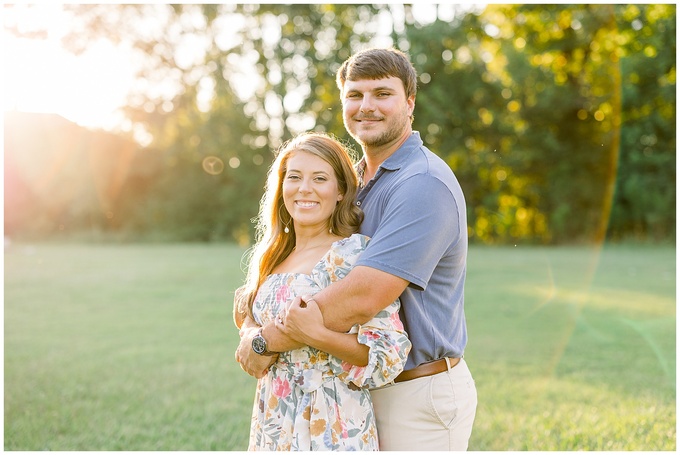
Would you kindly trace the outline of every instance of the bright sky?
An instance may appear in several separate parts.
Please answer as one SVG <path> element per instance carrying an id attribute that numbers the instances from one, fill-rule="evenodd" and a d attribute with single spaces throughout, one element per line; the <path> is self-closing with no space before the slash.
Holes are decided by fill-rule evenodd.
<path id="1" fill-rule="evenodd" d="M 133 71 L 124 51 L 103 43 L 98 43 L 86 53 L 77 57 L 61 48 L 60 39 L 67 27 L 66 21 L 59 5 L 43 4 L 18 19 L 22 22 L 34 26 L 49 24 L 50 34 L 46 40 L 18 39 L 2 27 L 3 111 L 16 109 L 25 112 L 57 113 L 68 119 L 84 126 L 97 127 L 113 127 L 120 119 L 113 112 L 124 104 L 126 95 L 133 78 Z M 3 26 L 7 20 L 3 11 Z"/>

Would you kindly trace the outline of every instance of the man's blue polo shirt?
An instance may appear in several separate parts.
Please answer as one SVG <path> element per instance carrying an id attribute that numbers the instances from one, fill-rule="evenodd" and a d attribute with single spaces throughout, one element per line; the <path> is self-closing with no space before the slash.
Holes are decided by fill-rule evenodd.
<path id="1" fill-rule="evenodd" d="M 467 334 L 464 310 L 464 285 L 466 273 L 467 239 L 466 207 L 463 192 L 450 167 L 440 158 L 425 147 L 418 132 L 414 132 L 401 147 L 383 162 L 373 179 L 360 189 L 356 203 L 364 210 L 365 217 L 359 232 L 372 238 L 356 265 L 371 267 L 405 279 L 411 283 L 400 297 L 402 305 L 400 315 L 413 346 L 405 368 L 410 369 L 422 363 L 444 357 L 462 357 L 467 341 Z"/>

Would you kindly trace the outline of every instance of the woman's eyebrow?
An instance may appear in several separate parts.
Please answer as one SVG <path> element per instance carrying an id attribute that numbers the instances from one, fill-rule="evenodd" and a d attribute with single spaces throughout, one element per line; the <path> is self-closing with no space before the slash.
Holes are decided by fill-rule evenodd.
<path id="1" fill-rule="evenodd" d="M 328 172 L 321 170 L 317 171 L 313 171 L 313 174 L 321 174 L 330 175 Z M 288 173 L 293 172 L 302 173 L 302 171 L 295 169 L 289 169 L 285 172 Z"/>

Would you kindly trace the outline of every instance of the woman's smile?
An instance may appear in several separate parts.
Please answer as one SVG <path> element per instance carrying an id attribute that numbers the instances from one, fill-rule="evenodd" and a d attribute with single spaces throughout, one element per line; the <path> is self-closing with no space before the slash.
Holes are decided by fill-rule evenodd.
<path id="1" fill-rule="evenodd" d="M 304 208 L 310 208 L 318 206 L 319 204 L 318 202 L 310 201 L 305 201 L 299 200 L 295 202 L 297 206 Z"/>

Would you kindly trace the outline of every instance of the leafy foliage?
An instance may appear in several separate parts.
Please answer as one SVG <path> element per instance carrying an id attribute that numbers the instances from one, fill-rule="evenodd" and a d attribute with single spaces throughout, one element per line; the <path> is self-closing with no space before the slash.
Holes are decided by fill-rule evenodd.
<path id="1" fill-rule="evenodd" d="M 330 132 L 351 145 L 343 126 L 335 73 L 341 62 L 361 47 L 393 45 L 409 53 L 420 77 L 414 125 L 429 147 L 450 163 L 467 196 L 469 235 L 474 243 L 540 243 L 601 242 L 604 238 L 670 240 L 675 238 L 676 5 L 489 5 L 482 9 L 438 5 L 436 20 L 423 20 L 414 5 L 293 4 L 159 5 L 69 5 L 74 26 L 63 42 L 75 53 L 102 39 L 129 46 L 140 67 L 138 82 L 130 96 L 127 129 L 145 146 L 124 156 L 131 163 L 114 201 L 79 228 L 95 225 L 125 237 L 191 240 L 236 239 L 246 244 L 253 235 L 250 220 L 257 212 L 267 168 L 277 147 L 299 132 L 312 129 Z M 52 233 L 57 222 L 49 198 L 26 202 L 41 183 L 9 174 L 15 200 L 24 199 L 23 215 L 9 215 L 13 233 Z M 8 31 L 42 37 L 40 30 L 25 30 L 9 21 Z M 74 196 L 73 207 L 95 201 L 91 193 Z"/>

